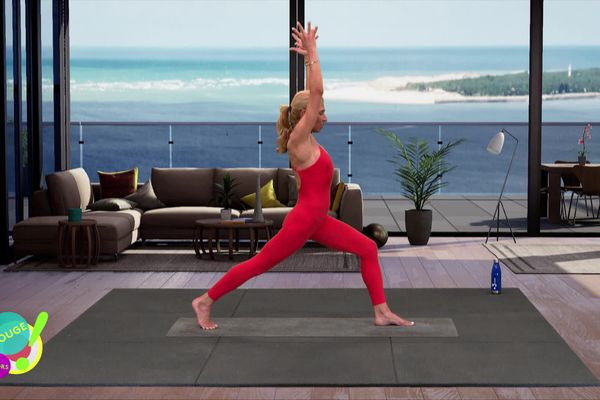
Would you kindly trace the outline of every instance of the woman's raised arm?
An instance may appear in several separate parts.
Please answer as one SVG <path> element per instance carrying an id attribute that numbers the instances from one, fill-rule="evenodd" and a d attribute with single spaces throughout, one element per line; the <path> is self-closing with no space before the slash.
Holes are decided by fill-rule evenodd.
<path id="1" fill-rule="evenodd" d="M 301 136 L 308 135 L 319 118 L 319 110 L 321 106 L 323 93 L 323 82 L 316 44 L 318 27 L 312 28 L 311 22 L 308 22 L 306 31 L 298 21 L 297 28 L 292 28 L 292 36 L 294 37 L 296 46 L 289 49 L 304 56 L 307 75 L 307 88 L 310 92 L 308 105 L 304 115 L 297 124 L 295 128 Z"/>

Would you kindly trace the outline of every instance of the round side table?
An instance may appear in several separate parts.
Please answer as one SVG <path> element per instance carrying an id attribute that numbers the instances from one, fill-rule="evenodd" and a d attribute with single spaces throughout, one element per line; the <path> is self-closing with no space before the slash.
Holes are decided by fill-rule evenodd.
<path id="1" fill-rule="evenodd" d="M 197 257 L 202 258 L 200 251 L 201 248 L 202 254 L 207 254 L 203 243 L 205 230 L 209 231 L 208 244 L 210 258 L 214 261 L 213 244 L 212 246 L 213 236 L 213 231 L 216 243 L 217 255 L 221 252 L 219 237 L 219 229 L 228 229 L 229 259 L 233 261 L 233 237 L 235 232 L 235 250 L 239 252 L 239 229 L 250 229 L 250 250 L 248 258 L 254 257 L 258 244 L 258 229 L 264 228 L 267 236 L 267 242 L 272 237 L 272 228 L 274 221 L 266 218 L 263 222 L 250 222 L 238 223 L 216 218 L 211 219 L 199 219 L 195 221 L 194 236 L 194 249 Z"/>
<path id="2" fill-rule="evenodd" d="M 86 265 L 96 265 L 99 257 L 100 245 L 100 239 L 96 220 L 90 219 L 83 219 L 78 222 L 71 222 L 67 220 L 60 220 L 58 234 L 58 247 L 57 256 L 60 266 L 66 266 L 70 264 L 73 268 L 79 263 L 83 263 L 84 257 L 86 260 Z M 85 248 L 83 244 L 88 244 Z"/>

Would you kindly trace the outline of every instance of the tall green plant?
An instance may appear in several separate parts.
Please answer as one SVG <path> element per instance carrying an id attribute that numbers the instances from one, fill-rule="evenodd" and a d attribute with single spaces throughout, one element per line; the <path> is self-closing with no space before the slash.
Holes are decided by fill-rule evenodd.
<path id="1" fill-rule="evenodd" d="M 427 141 L 413 137 L 406 145 L 392 132 L 379 127 L 378 132 L 388 137 L 391 141 L 394 148 L 398 150 L 394 160 L 387 160 L 399 166 L 394 170 L 401 185 L 402 195 L 412 202 L 416 210 L 423 210 L 428 199 L 448 183 L 441 180 L 444 175 L 453 170 L 456 166 L 450 166 L 445 160 L 451 149 L 463 142 L 463 138 L 454 141 L 450 141 L 444 146 L 434 151 L 430 150 Z"/>
<path id="2" fill-rule="evenodd" d="M 233 182 L 236 180 L 233 178 L 228 173 L 224 175 L 222 184 L 218 183 L 215 183 L 217 194 L 217 201 L 220 205 L 226 209 L 231 208 L 231 203 L 233 196 L 233 188 L 239 184 Z"/>

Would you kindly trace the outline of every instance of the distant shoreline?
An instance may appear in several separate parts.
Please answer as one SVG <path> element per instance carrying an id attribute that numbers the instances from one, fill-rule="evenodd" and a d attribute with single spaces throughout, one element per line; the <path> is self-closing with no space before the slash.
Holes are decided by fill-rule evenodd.
<path id="1" fill-rule="evenodd" d="M 493 103 L 528 102 L 529 94 L 523 94 L 523 72 L 516 72 L 499 75 L 482 75 L 475 73 L 455 73 L 427 76 L 382 77 L 371 81 L 347 82 L 334 82 L 329 84 L 325 80 L 325 99 L 349 102 L 360 102 L 390 104 L 425 105 L 456 103 Z M 488 81 L 481 85 L 481 89 L 477 83 L 481 80 L 494 80 L 493 85 L 498 81 L 509 88 L 513 80 L 518 82 L 521 86 L 515 95 L 494 95 L 464 94 L 459 92 L 463 85 L 469 89 L 484 92 L 490 89 Z M 542 94 L 542 99 L 546 101 L 600 98 L 600 90 L 583 92 L 553 93 Z M 457 88 L 456 91 L 447 90 L 448 87 Z M 558 73 L 552 72 L 547 74 L 555 75 Z"/>
<path id="2" fill-rule="evenodd" d="M 414 80 L 396 88 L 397 91 L 406 91 L 431 92 L 438 94 L 435 103 L 454 102 L 493 102 L 526 101 L 529 97 L 529 74 L 525 71 L 493 75 L 480 75 L 472 74 L 461 77 L 454 76 L 443 79 L 432 79 L 425 81 L 415 82 Z M 600 68 L 594 68 L 574 70 L 569 66 L 569 70 L 543 72 L 542 93 L 543 100 L 577 99 L 598 97 L 600 93 Z"/>
<path id="3" fill-rule="evenodd" d="M 446 99 L 442 98 L 437 100 L 435 104 L 450 103 L 475 103 L 484 102 L 488 103 L 507 102 L 527 102 L 530 96 L 462 96 L 465 98 L 459 99 Z M 600 92 L 589 92 L 585 93 L 570 93 L 554 94 L 542 95 L 542 100 L 546 101 L 572 99 L 583 99 L 600 97 Z"/>

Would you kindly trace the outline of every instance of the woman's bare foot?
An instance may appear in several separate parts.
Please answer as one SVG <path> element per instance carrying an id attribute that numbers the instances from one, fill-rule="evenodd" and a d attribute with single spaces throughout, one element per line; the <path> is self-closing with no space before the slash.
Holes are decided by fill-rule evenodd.
<path id="1" fill-rule="evenodd" d="M 374 309 L 375 313 L 375 317 L 374 324 L 379 326 L 386 325 L 414 326 L 416 322 L 403 319 L 391 311 L 387 305 L 387 303 L 383 303 L 375 306 Z"/>
<path id="2" fill-rule="evenodd" d="M 213 301 L 206 293 L 201 296 L 196 298 L 192 302 L 192 306 L 196 314 L 198 325 L 203 329 L 214 329 L 218 327 L 217 324 L 210 320 L 210 314 Z"/>

